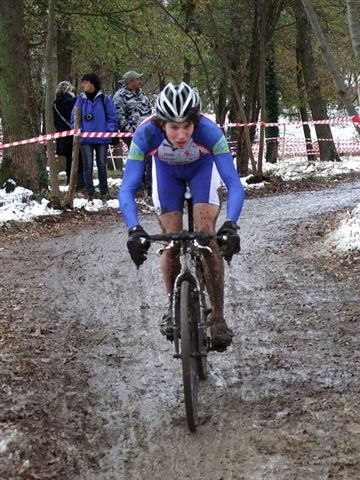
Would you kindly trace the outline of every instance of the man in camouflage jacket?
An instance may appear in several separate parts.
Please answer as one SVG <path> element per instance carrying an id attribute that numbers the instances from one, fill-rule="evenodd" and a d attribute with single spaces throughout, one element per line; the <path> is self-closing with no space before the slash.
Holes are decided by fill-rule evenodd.
<path id="1" fill-rule="evenodd" d="M 121 132 L 132 133 L 143 119 L 151 114 L 151 108 L 149 100 L 140 87 L 141 83 L 140 79 L 142 75 L 134 71 L 128 71 L 123 77 L 121 81 L 122 85 L 116 92 L 113 97 L 113 100 L 116 108 L 118 123 L 118 127 Z M 124 143 L 130 144 L 131 139 L 126 138 Z"/>

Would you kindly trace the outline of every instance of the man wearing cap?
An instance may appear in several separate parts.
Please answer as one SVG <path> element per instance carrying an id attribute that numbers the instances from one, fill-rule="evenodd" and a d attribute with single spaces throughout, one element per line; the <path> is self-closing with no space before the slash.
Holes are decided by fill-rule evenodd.
<path id="1" fill-rule="evenodd" d="M 114 95 L 113 100 L 116 108 L 119 130 L 122 132 L 133 133 L 138 125 L 143 119 L 151 114 L 151 108 L 149 100 L 140 87 L 142 74 L 138 73 L 135 71 L 127 71 L 119 82 L 121 85 Z M 131 138 L 124 138 L 125 143 L 129 146 L 131 142 Z"/>

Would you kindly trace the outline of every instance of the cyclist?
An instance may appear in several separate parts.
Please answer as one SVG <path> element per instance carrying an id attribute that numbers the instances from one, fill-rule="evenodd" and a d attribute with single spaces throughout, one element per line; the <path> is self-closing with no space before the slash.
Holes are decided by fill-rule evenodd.
<path id="1" fill-rule="evenodd" d="M 179 233 L 182 229 L 183 205 L 185 188 L 188 183 L 192 194 L 195 231 L 201 232 L 214 232 L 216 222 L 220 209 L 218 190 L 220 183 L 219 173 L 228 191 L 228 196 L 226 220 L 217 233 L 227 235 L 227 241 L 218 246 L 215 240 L 208 243 L 213 252 L 205 255 L 205 279 L 211 302 L 210 330 L 212 349 L 222 351 L 231 344 L 233 335 L 224 318 L 224 264 L 221 255 L 229 262 L 234 254 L 240 252 L 240 241 L 237 223 L 244 200 L 244 191 L 234 165 L 227 142 L 220 128 L 212 121 L 201 114 L 201 102 L 197 92 L 182 81 L 178 86 L 170 83 L 161 91 L 156 100 L 155 114 L 142 122 L 135 132 L 130 148 L 123 181 L 119 194 L 120 209 L 127 225 L 129 234 L 127 245 L 131 257 L 138 268 L 146 259 L 151 242 L 144 240 L 148 235 L 140 224 L 135 201 L 135 195 L 143 177 L 145 157 L 153 154 L 153 200 L 162 230 L 166 233 Z M 180 270 L 179 256 L 172 250 L 167 250 L 162 253 L 160 263 L 167 293 L 171 303 L 174 282 Z M 171 339 L 171 306 L 164 316 L 160 331 Z"/>

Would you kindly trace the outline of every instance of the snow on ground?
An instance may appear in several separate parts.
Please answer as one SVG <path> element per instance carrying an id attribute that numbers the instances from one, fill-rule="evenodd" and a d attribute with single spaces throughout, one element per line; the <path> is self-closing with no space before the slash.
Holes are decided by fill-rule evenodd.
<path id="1" fill-rule="evenodd" d="M 336 230 L 329 235 L 329 240 L 331 244 L 335 245 L 336 249 L 344 252 L 349 251 L 360 250 L 360 202 L 349 214 L 348 218 L 344 219 Z"/>
<path id="2" fill-rule="evenodd" d="M 266 182 L 252 183 L 248 184 L 247 181 L 252 178 L 253 178 L 253 175 L 249 175 L 249 176 L 240 178 L 242 184 L 246 191 L 247 190 L 252 190 L 261 189 L 265 187 Z"/>
<path id="3" fill-rule="evenodd" d="M 359 135 L 356 131 L 355 126 L 351 123 L 341 123 L 337 124 L 331 124 L 331 131 L 335 142 L 343 140 L 353 141 L 355 142 L 359 140 Z M 301 125 L 291 124 L 283 126 L 279 126 L 280 136 L 286 136 L 286 140 L 291 143 L 291 139 L 297 141 L 300 139 L 304 139 L 303 127 Z M 315 140 L 317 139 L 315 127 L 314 125 L 310 125 L 310 130 L 312 139 Z M 278 122 L 287 122 L 290 120 L 285 117 L 281 117 Z M 341 117 L 344 115 L 336 113 L 330 117 Z"/>
<path id="4" fill-rule="evenodd" d="M 63 210 L 56 210 L 48 206 L 50 201 L 43 198 L 39 201 L 33 199 L 33 191 L 20 187 L 16 187 L 14 191 L 6 194 L 5 189 L 0 189 L 0 225 L 9 221 L 30 221 L 39 216 L 60 215 Z M 84 198 L 74 198 L 74 208 L 79 209 L 83 208 L 90 212 L 95 212 L 103 209 L 110 208 L 119 209 L 119 204 L 117 199 L 112 199 L 105 201 L 98 199 L 91 201 Z M 108 178 L 109 187 L 115 186 L 119 186 L 121 180 Z M 61 191 L 66 191 L 69 187 L 61 187 Z M 99 183 L 96 179 L 94 182 L 95 186 Z"/>
<path id="5" fill-rule="evenodd" d="M 119 203 L 117 199 L 113 199 L 105 201 L 103 201 L 99 199 L 95 199 L 91 201 L 88 200 L 84 198 L 75 198 L 74 201 L 74 207 L 75 209 L 79 209 L 84 208 L 86 211 L 91 212 L 95 212 L 108 208 L 113 208 L 118 209 L 119 207 Z"/>
<path id="6" fill-rule="evenodd" d="M 264 173 L 280 176 L 284 181 L 295 180 L 299 180 L 310 177 L 328 177 L 352 173 L 356 172 L 360 172 L 360 157 L 342 157 L 342 162 L 326 162 L 318 161 L 310 162 L 304 158 L 293 158 L 280 161 L 276 164 L 264 163 Z"/>
<path id="7" fill-rule="evenodd" d="M 112 177 L 108 178 L 108 186 L 109 188 L 113 188 L 116 187 L 116 188 L 120 187 L 122 180 L 123 179 L 117 178 L 110 178 Z M 68 190 L 68 186 L 67 185 L 63 185 L 61 186 L 60 187 L 60 191 L 65 192 Z M 93 183 L 96 188 L 99 184 L 99 183 L 98 179 L 94 179 Z M 64 172 L 60 172 L 59 175 L 63 177 L 66 177 L 66 173 Z"/>
<path id="8" fill-rule="evenodd" d="M 311 177 L 328 177 L 356 172 L 360 172 L 360 157 L 343 157 L 341 162 L 309 162 L 303 158 L 297 158 L 282 160 L 275 164 L 264 163 L 264 173 L 280 176 L 284 181 L 295 180 Z M 0 189 L 0 225 L 8 221 L 30 221 L 37 216 L 52 215 L 60 215 L 62 211 L 49 208 L 49 201 L 43 198 L 40 202 L 33 199 L 33 192 L 21 187 L 17 187 L 12 193 L 6 193 L 4 189 Z M 340 251 L 360 250 L 360 203 L 347 218 L 331 236 L 331 241 Z M 91 202 L 84 198 L 74 198 L 74 209 L 84 209 L 90 212 L 94 212 L 109 208 L 119 209 L 118 199 L 105 200 L 95 199 Z M 240 179 L 245 189 L 259 189 L 265 186 L 264 182 L 257 184 L 247 184 L 248 177 Z M 122 183 L 120 178 L 108 178 L 109 187 L 117 187 Z M 66 191 L 68 187 L 61 187 L 61 191 Z M 98 181 L 94 179 L 94 185 L 98 186 Z"/>
<path id="9" fill-rule="evenodd" d="M 0 224 L 4 223 L 11 220 L 20 221 L 29 221 L 36 217 L 46 215 L 57 215 L 62 213 L 62 212 L 48 207 L 49 201 L 43 198 L 40 203 L 32 198 L 34 192 L 21 187 L 16 187 L 14 191 L 6 194 L 5 189 L 0 189 Z"/>

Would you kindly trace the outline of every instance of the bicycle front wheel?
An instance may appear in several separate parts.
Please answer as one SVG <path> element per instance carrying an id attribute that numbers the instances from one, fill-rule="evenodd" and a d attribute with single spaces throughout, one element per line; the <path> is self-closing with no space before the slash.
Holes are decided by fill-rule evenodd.
<path id="1" fill-rule="evenodd" d="M 198 423 L 198 400 L 199 380 L 196 356 L 197 350 L 197 325 L 192 314 L 194 297 L 191 293 L 191 287 L 188 281 L 183 281 L 181 285 L 180 300 L 180 315 L 181 337 L 181 354 L 183 374 L 184 395 L 186 414 L 188 426 L 190 431 L 195 431 Z"/>
<path id="2" fill-rule="evenodd" d="M 199 296 L 199 301 L 194 303 L 194 314 L 197 318 L 197 347 L 199 355 L 197 358 L 197 363 L 198 373 L 200 381 L 206 380 L 208 376 L 208 364 L 207 360 L 208 346 L 208 341 L 206 320 L 207 312 L 206 314 L 207 307 L 205 292 L 205 285 L 203 269 L 200 261 L 197 261 L 196 272 L 200 287 Z M 205 317 L 201 322 L 201 310 L 203 310 L 203 316 Z"/>

